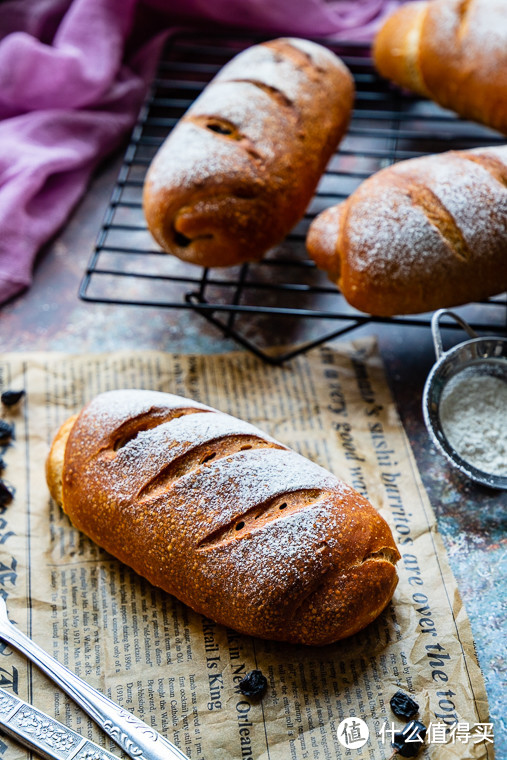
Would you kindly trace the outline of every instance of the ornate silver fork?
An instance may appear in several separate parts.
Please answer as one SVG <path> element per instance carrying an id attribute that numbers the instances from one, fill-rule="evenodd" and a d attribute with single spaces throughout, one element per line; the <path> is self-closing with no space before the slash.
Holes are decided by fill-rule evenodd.
<path id="1" fill-rule="evenodd" d="M 0 639 L 12 646 L 30 660 L 56 684 L 97 723 L 100 728 L 106 733 L 134 760 L 188 760 L 188 757 L 169 741 L 141 720 L 124 709 L 70 671 L 24 634 L 9 620 L 5 600 L 0 595 Z"/>
<path id="2" fill-rule="evenodd" d="M 34 707 L 21 700 L 15 695 L 0 688 L 0 724 L 2 732 L 12 737 L 29 749 L 33 751 L 46 760 L 119 760 L 119 758 L 98 745 L 85 738 Z"/>

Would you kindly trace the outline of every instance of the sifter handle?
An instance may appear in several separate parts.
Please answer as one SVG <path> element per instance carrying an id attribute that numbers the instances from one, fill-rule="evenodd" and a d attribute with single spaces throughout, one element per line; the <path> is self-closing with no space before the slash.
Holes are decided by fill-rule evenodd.
<path id="1" fill-rule="evenodd" d="M 440 309 L 433 314 L 431 322 L 431 327 L 436 357 L 439 360 L 444 353 L 441 333 L 440 330 L 440 321 L 443 316 L 448 316 L 453 318 L 471 338 L 476 338 L 477 335 L 467 322 L 453 311 L 446 309 Z"/>

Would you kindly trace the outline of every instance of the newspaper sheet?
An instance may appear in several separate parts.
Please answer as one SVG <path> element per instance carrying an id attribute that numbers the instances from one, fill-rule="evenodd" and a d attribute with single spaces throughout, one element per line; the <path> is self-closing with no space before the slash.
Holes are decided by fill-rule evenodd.
<path id="1" fill-rule="evenodd" d="M 374 341 L 367 339 L 332 347 L 327 344 L 280 367 L 271 367 L 247 353 L 216 355 L 170 355 L 160 352 L 119 353 L 74 356 L 55 354 L 11 354 L 0 357 L 0 389 L 25 389 L 26 395 L 18 405 L 1 413 L 14 428 L 13 440 L 3 447 L 4 481 L 16 491 L 12 503 L 1 508 L 0 587 L 13 622 L 72 671 L 168 737 L 193 760 L 328 760 L 332 758 L 384 759 L 393 756 L 392 735 L 406 724 L 391 711 L 390 698 L 400 688 L 421 705 L 417 718 L 429 728 L 418 757 L 443 759 L 494 758 L 484 682 L 476 660 L 470 627 L 414 459 L 389 392 Z M 49 497 L 43 465 L 58 425 L 100 391 L 136 386 L 188 396 L 251 422 L 335 473 L 369 498 L 390 524 L 402 556 L 398 567 L 400 580 L 392 602 L 376 622 L 349 639 L 321 648 L 288 645 L 246 637 L 206 619 L 151 585 L 79 533 Z M 33 666 L 2 643 L 0 647 L 0 684 L 118 755 L 123 753 L 57 688 Z M 261 669 L 269 684 L 263 699 L 244 697 L 238 683 L 251 669 Z M 21 759 L 30 755 L 6 738 L 0 745 L 2 757 Z"/>

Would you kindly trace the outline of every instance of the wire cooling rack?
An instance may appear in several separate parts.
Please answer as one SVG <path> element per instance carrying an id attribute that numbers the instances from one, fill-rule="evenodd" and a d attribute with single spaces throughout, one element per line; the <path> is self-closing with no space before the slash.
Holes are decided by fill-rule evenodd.
<path id="1" fill-rule="evenodd" d="M 319 211 L 346 198 L 364 179 L 381 168 L 403 159 L 453 149 L 466 149 L 505 142 L 496 132 L 459 119 L 434 104 L 399 92 L 375 75 L 367 46 L 318 40 L 342 57 L 354 75 L 357 93 L 351 125 L 336 154 L 332 158 L 303 219 L 280 246 L 271 250 L 261 262 L 223 269 L 202 269 L 161 252 L 148 231 L 142 212 L 141 196 L 145 173 L 155 153 L 174 125 L 218 70 L 239 51 L 266 38 L 228 31 L 226 35 L 183 32 L 171 36 L 164 50 L 155 80 L 133 131 L 79 294 L 86 301 L 191 310 L 200 314 L 229 337 L 270 363 L 279 363 L 318 344 L 370 323 L 386 323 L 428 328 L 432 314 L 386 318 L 371 317 L 352 308 L 329 280 L 307 257 L 304 242 L 309 224 Z M 506 331 L 507 300 L 505 295 L 456 309 L 477 331 Z M 297 345 L 292 351 L 272 351 L 272 346 Z"/>

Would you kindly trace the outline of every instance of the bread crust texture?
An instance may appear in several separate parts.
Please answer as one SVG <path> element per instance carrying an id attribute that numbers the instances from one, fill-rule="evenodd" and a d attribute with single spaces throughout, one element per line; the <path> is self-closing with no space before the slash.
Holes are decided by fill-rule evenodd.
<path id="1" fill-rule="evenodd" d="M 397 583 L 395 564 L 400 557 L 388 524 L 365 498 L 321 467 L 294 452 L 250 424 L 179 396 L 148 391 L 109 391 L 93 399 L 72 423 L 66 423 L 56 438 L 48 458 L 47 471 L 51 493 L 75 525 L 100 546 L 158 587 L 215 621 L 249 635 L 307 645 L 323 645 L 351 635 L 375 619 L 391 600 Z M 66 438 L 64 459 L 61 455 L 62 439 Z"/>
<path id="2" fill-rule="evenodd" d="M 338 286 L 349 303 L 361 311 L 379 316 L 420 313 L 481 300 L 507 290 L 507 145 L 496 148 L 483 148 L 470 151 L 454 151 L 400 162 L 369 177 L 345 202 L 324 211 L 311 223 L 307 238 L 307 247 L 310 255 Z"/>
<path id="3" fill-rule="evenodd" d="M 325 47 L 309 41 L 293 38 L 281 38 L 248 48 L 230 61 L 207 86 L 170 133 L 151 163 L 144 183 L 143 206 L 148 228 L 162 249 L 190 263 L 212 267 L 229 266 L 260 259 L 268 249 L 280 243 L 304 214 L 326 165 L 348 126 L 354 97 L 353 77 L 341 60 Z"/>
<path id="4" fill-rule="evenodd" d="M 373 47 L 374 61 L 379 73 L 401 86 L 432 99 L 445 108 L 451 109 L 461 116 L 482 123 L 507 135 L 507 3 L 503 0 L 431 0 L 427 2 L 414 2 L 400 8 L 387 19 L 377 34 Z"/>

